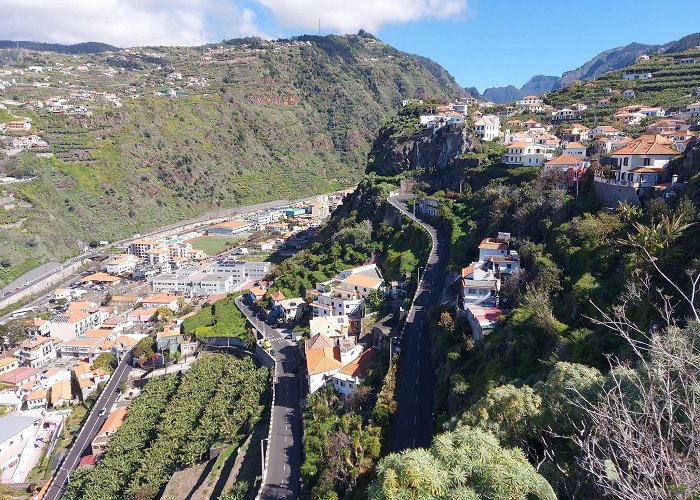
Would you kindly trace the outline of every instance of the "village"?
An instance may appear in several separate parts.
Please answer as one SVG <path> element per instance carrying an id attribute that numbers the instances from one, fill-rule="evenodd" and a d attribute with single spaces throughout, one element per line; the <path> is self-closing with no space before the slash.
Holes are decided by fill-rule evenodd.
<path id="1" fill-rule="evenodd" d="M 139 392 L 139 379 L 169 372 L 169 364 L 184 372 L 197 357 L 201 342 L 191 335 L 184 335 L 181 329 L 184 321 L 202 309 L 234 293 L 259 301 L 268 293 L 271 256 L 287 257 L 306 247 L 309 240 L 351 190 L 345 190 L 290 205 L 256 211 L 191 230 L 156 238 L 137 237 L 104 253 L 99 263 L 63 287 L 53 290 L 44 306 L 16 310 L 11 321 L 23 341 L 13 348 L 5 349 L 0 360 L 0 468 L 3 482 L 24 483 L 42 457 L 52 456 L 58 443 L 65 443 L 72 412 L 99 396 L 115 367 L 126 362 L 134 366 L 114 405 L 107 409 L 105 422 L 91 443 L 93 451 L 80 465 L 94 464 L 123 420 L 129 403 Z M 284 322 L 298 320 L 311 307 L 302 299 L 287 299 L 279 294 L 272 294 L 270 319 L 278 317 Z M 346 324 L 337 332 L 330 326 L 363 313 L 361 299 L 353 301 L 355 308 L 329 317 L 327 325 L 313 327 L 333 337 L 357 332 Z M 155 347 L 147 356 L 130 358 L 142 340 Z M 326 303 L 330 293 L 319 294 L 319 307 Z M 371 288 L 376 289 L 383 285 L 382 279 L 375 279 Z M 353 279 L 367 274 L 363 269 Z"/>

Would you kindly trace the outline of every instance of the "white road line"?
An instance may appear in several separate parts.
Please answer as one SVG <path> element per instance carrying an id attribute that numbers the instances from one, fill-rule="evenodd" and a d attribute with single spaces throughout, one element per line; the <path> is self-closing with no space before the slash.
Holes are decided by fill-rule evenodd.
<path id="1" fill-rule="evenodd" d="M 417 417 L 418 416 L 414 415 L 414 425 L 418 424 L 417 423 Z"/>

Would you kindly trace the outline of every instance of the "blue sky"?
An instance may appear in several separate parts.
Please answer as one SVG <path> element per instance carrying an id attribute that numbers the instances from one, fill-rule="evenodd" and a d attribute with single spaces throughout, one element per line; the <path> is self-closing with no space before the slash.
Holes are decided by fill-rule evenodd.
<path id="1" fill-rule="evenodd" d="M 316 32 L 319 17 L 322 33 L 354 33 L 363 28 L 399 49 L 429 57 L 441 64 L 464 86 L 475 86 L 482 92 L 486 87 L 513 84 L 520 86 L 535 74 L 558 75 L 581 65 L 601 51 L 635 41 L 654 44 L 664 43 L 700 30 L 700 1 L 598 0 L 575 2 L 564 0 L 539 0 L 528 2 L 520 0 L 90 0 L 3 0 L 3 21 L 0 25 L 0 39 L 29 40 L 64 43 L 99 41 L 122 47 L 150 45 L 198 45 L 202 36 L 205 42 L 217 42 L 223 39 L 253 35 L 276 38 Z"/>

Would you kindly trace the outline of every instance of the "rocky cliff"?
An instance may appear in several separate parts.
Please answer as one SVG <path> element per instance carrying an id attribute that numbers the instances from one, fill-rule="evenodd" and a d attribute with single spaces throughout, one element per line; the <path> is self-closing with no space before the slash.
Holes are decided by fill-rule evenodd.
<path id="1" fill-rule="evenodd" d="M 394 175 L 408 170 L 423 169 L 429 171 L 444 170 L 454 166 L 461 155 L 471 150 L 475 140 L 467 128 L 459 127 L 446 127 L 434 133 L 426 130 L 409 138 L 396 135 L 396 131 L 392 126 L 381 130 L 380 134 L 374 142 L 368 158 L 367 172 L 375 172 L 381 175 Z"/>

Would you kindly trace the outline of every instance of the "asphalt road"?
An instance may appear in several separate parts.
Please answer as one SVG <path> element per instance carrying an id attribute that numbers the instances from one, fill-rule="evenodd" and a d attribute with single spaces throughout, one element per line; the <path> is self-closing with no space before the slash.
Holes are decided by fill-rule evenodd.
<path id="1" fill-rule="evenodd" d="M 392 431 L 389 444 L 392 451 L 397 452 L 405 449 L 430 446 L 433 434 L 434 374 L 431 355 L 432 345 L 429 329 L 430 323 L 428 312 L 430 307 L 440 302 L 449 258 L 449 237 L 445 232 L 437 229 L 425 220 L 416 219 L 408 209 L 405 202 L 413 196 L 400 196 L 389 199 L 389 203 L 428 230 L 433 240 L 433 246 L 419 284 L 418 291 L 414 304 L 407 316 L 401 343 L 401 354 L 399 364 L 396 393 L 397 409 L 392 426 Z"/>
<path id="2" fill-rule="evenodd" d="M 276 362 L 275 403 L 272 409 L 272 426 L 269 445 L 269 461 L 266 465 L 267 471 L 265 482 L 261 487 L 260 499 L 297 499 L 300 494 L 300 471 L 302 459 L 302 418 L 300 404 L 300 380 L 297 374 L 293 374 L 293 367 L 300 365 L 297 350 L 293 342 L 289 340 L 269 340 L 275 352 L 274 357 Z M 241 296 L 236 303 L 252 325 L 266 337 L 280 337 L 279 332 L 263 322 Z"/>
<path id="3" fill-rule="evenodd" d="M 113 406 L 119 395 L 118 388 L 121 382 L 125 380 L 132 368 L 129 362 L 132 356 L 129 351 L 123 358 L 115 370 L 80 430 L 72 446 L 63 461 L 53 480 L 51 486 L 47 491 L 42 500 L 57 500 L 62 496 L 68 483 L 71 471 L 75 469 L 86 449 L 90 447 L 92 440 L 108 417 L 109 409 Z M 99 416 L 99 412 L 103 408 L 107 409 L 104 416 Z"/>

